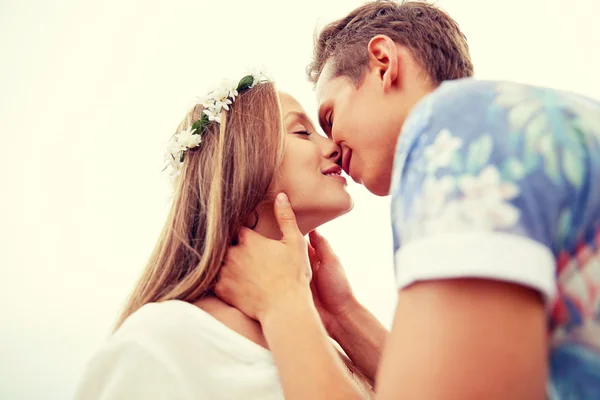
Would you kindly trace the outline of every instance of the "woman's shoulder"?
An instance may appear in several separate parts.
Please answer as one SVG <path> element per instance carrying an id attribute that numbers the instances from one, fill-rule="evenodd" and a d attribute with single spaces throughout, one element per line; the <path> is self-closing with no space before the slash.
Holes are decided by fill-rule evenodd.
<path id="1" fill-rule="evenodd" d="M 270 352 L 264 348 L 266 344 L 259 324 L 243 315 L 240 311 L 221 302 L 207 298 L 192 304 L 177 300 L 146 304 L 126 319 L 123 324 L 110 339 L 111 343 L 134 342 L 161 354 L 201 353 L 204 357 L 213 355 L 216 357 L 228 354 L 232 357 L 251 358 L 270 356 Z"/>
<path id="2" fill-rule="evenodd" d="M 215 311 L 212 304 L 207 312 L 198 306 L 174 300 L 145 305 L 126 319 L 122 325 L 94 355 L 87 364 L 81 380 L 77 399 L 91 399 L 108 397 L 117 399 L 160 398 L 171 398 L 175 393 L 184 397 L 183 393 L 202 393 L 202 398 L 213 398 L 215 393 L 228 393 L 228 389 L 223 387 L 223 378 L 234 379 L 251 371 L 260 378 L 275 382 L 276 373 L 270 352 L 237 333 L 225 324 L 235 322 L 234 313 L 224 307 Z M 257 364 L 264 367 L 257 369 Z M 232 397 L 240 398 L 239 394 Z M 205 306 L 204 301 L 199 304 Z"/>
<path id="3" fill-rule="evenodd" d="M 204 320 L 193 314 L 191 308 L 191 304 L 176 300 L 171 300 L 158 303 L 149 303 L 144 305 L 128 317 L 119 328 L 111 337 L 109 341 L 112 342 L 127 341 L 133 339 L 138 342 L 143 342 L 147 340 L 154 341 L 181 339 L 198 328 L 208 326 L 210 321 Z"/>

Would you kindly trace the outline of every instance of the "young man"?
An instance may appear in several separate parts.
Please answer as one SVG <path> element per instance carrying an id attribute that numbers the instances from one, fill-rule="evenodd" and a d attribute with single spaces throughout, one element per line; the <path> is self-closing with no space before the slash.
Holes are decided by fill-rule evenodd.
<path id="1" fill-rule="evenodd" d="M 467 45 L 455 22 L 435 7 L 413 2 L 401 4 L 386 2 L 369 3 L 328 26 L 319 37 L 309 75 L 316 85 L 320 121 L 326 133 L 343 148 L 343 169 L 377 196 L 392 193 L 395 258 L 399 297 L 394 326 L 387 340 L 377 375 L 376 398 L 443 399 L 532 399 L 536 398 L 569 399 L 600 398 L 600 104 L 569 93 L 503 82 L 480 82 L 470 79 L 444 82 L 472 75 Z M 220 296 L 262 323 L 288 397 L 348 398 L 357 394 L 340 376 L 340 367 L 325 349 L 326 339 L 310 296 L 305 245 L 295 226 L 290 203 L 275 202 L 283 234 L 282 241 L 270 241 L 243 230 L 240 245 L 231 250 L 217 290 Z M 373 364 L 385 335 L 350 295 L 334 307 L 344 333 L 330 332 L 360 367 Z M 302 346 L 287 346 L 290 329 L 303 329 L 305 341 Z M 322 272 L 337 263 L 329 261 L 314 270 L 317 285 Z M 320 239 L 312 243 L 322 249 L 328 261 L 334 256 Z M 328 291 L 317 290 L 317 304 Z"/>

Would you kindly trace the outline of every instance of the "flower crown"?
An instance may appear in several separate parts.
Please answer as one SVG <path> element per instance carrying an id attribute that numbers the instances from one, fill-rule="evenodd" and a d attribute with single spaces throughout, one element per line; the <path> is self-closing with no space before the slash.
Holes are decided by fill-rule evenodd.
<path id="1" fill-rule="evenodd" d="M 221 114 L 223 109 L 228 111 L 240 92 L 247 90 L 261 83 L 269 82 L 272 80 L 265 71 L 258 68 L 254 68 L 236 84 L 233 80 L 223 80 L 220 86 L 212 91 L 207 95 L 203 97 L 198 97 L 196 104 L 202 105 L 204 109 L 199 120 L 195 121 L 190 127 L 175 134 L 167 145 L 167 149 L 165 155 L 165 169 L 171 168 L 170 176 L 174 177 L 180 173 L 185 153 L 189 149 L 198 147 L 202 141 L 203 135 L 209 125 L 214 122 L 221 124 Z"/>

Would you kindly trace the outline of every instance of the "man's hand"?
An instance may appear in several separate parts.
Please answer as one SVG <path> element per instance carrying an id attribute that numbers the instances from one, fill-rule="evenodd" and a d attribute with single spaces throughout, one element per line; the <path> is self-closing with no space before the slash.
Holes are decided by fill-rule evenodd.
<path id="1" fill-rule="evenodd" d="M 335 332 L 343 316 L 350 312 L 358 305 L 345 273 L 338 258 L 333 251 L 326 239 L 316 231 L 312 231 L 309 235 L 310 243 L 308 246 L 308 252 L 312 270 L 312 277 L 311 288 L 315 305 L 321 317 L 323 323 L 330 335 L 335 336 Z"/>
<path id="2" fill-rule="evenodd" d="M 240 231 L 238 244 L 229 249 L 215 288 L 216 295 L 224 301 L 237 308 L 250 317 L 261 322 L 272 310 L 295 301 L 303 301 L 310 298 L 310 282 L 312 274 L 308 258 L 307 245 L 297 226 L 296 219 L 286 194 L 280 193 L 275 202 L 275 214 L 282 233 L 282 239 L 278 241 L 265 238 L 249 229 L 244 228 Z"/>
<path id="3" fill-rule="evenodd" d="M 310 282 L 312 273 L 308 258 L 307 244 L 297 226 L 293 211 L 285 195 L 279 194 L 275 206 L 275 214 L 282 233 L 282 240 L 270 240 L 246 228 L 240 232 L 238 245 L 230 248 L 214 291 L 221 299 L 239 309 L 250 317 L 258 320 L 275 362 L 282 387 L 286 399 L 360 399 L 361 395 L 331 344 L 311 298 Z M 297 340 L 300 331 L 302 340 Z"/>

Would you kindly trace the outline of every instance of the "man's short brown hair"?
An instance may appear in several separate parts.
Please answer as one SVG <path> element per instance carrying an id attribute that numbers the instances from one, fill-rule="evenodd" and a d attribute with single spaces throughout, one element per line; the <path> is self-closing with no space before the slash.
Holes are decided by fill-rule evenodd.
<path id="1" fill-rule="evenodd" d="M 367 45 L 374 36 L 382 34 L 407 47 L 435 85 L 439 85 L 442 81 L 472 76 L 473 68 L 466 38 L 455 21 L 446 13 L 433 5 L 419 1 L 406 1 L 380 0 L 368 3 L 357 8 L 345 17 L 329 24 L 321 31 L 315 42 L 313 61 L 306 70 L 310 81 L 316 84 L 325 65 L 329 60 L 333 60 L 334 76 L 348 76 L 358 85 L 362 80 L 368 64 Z"/>

